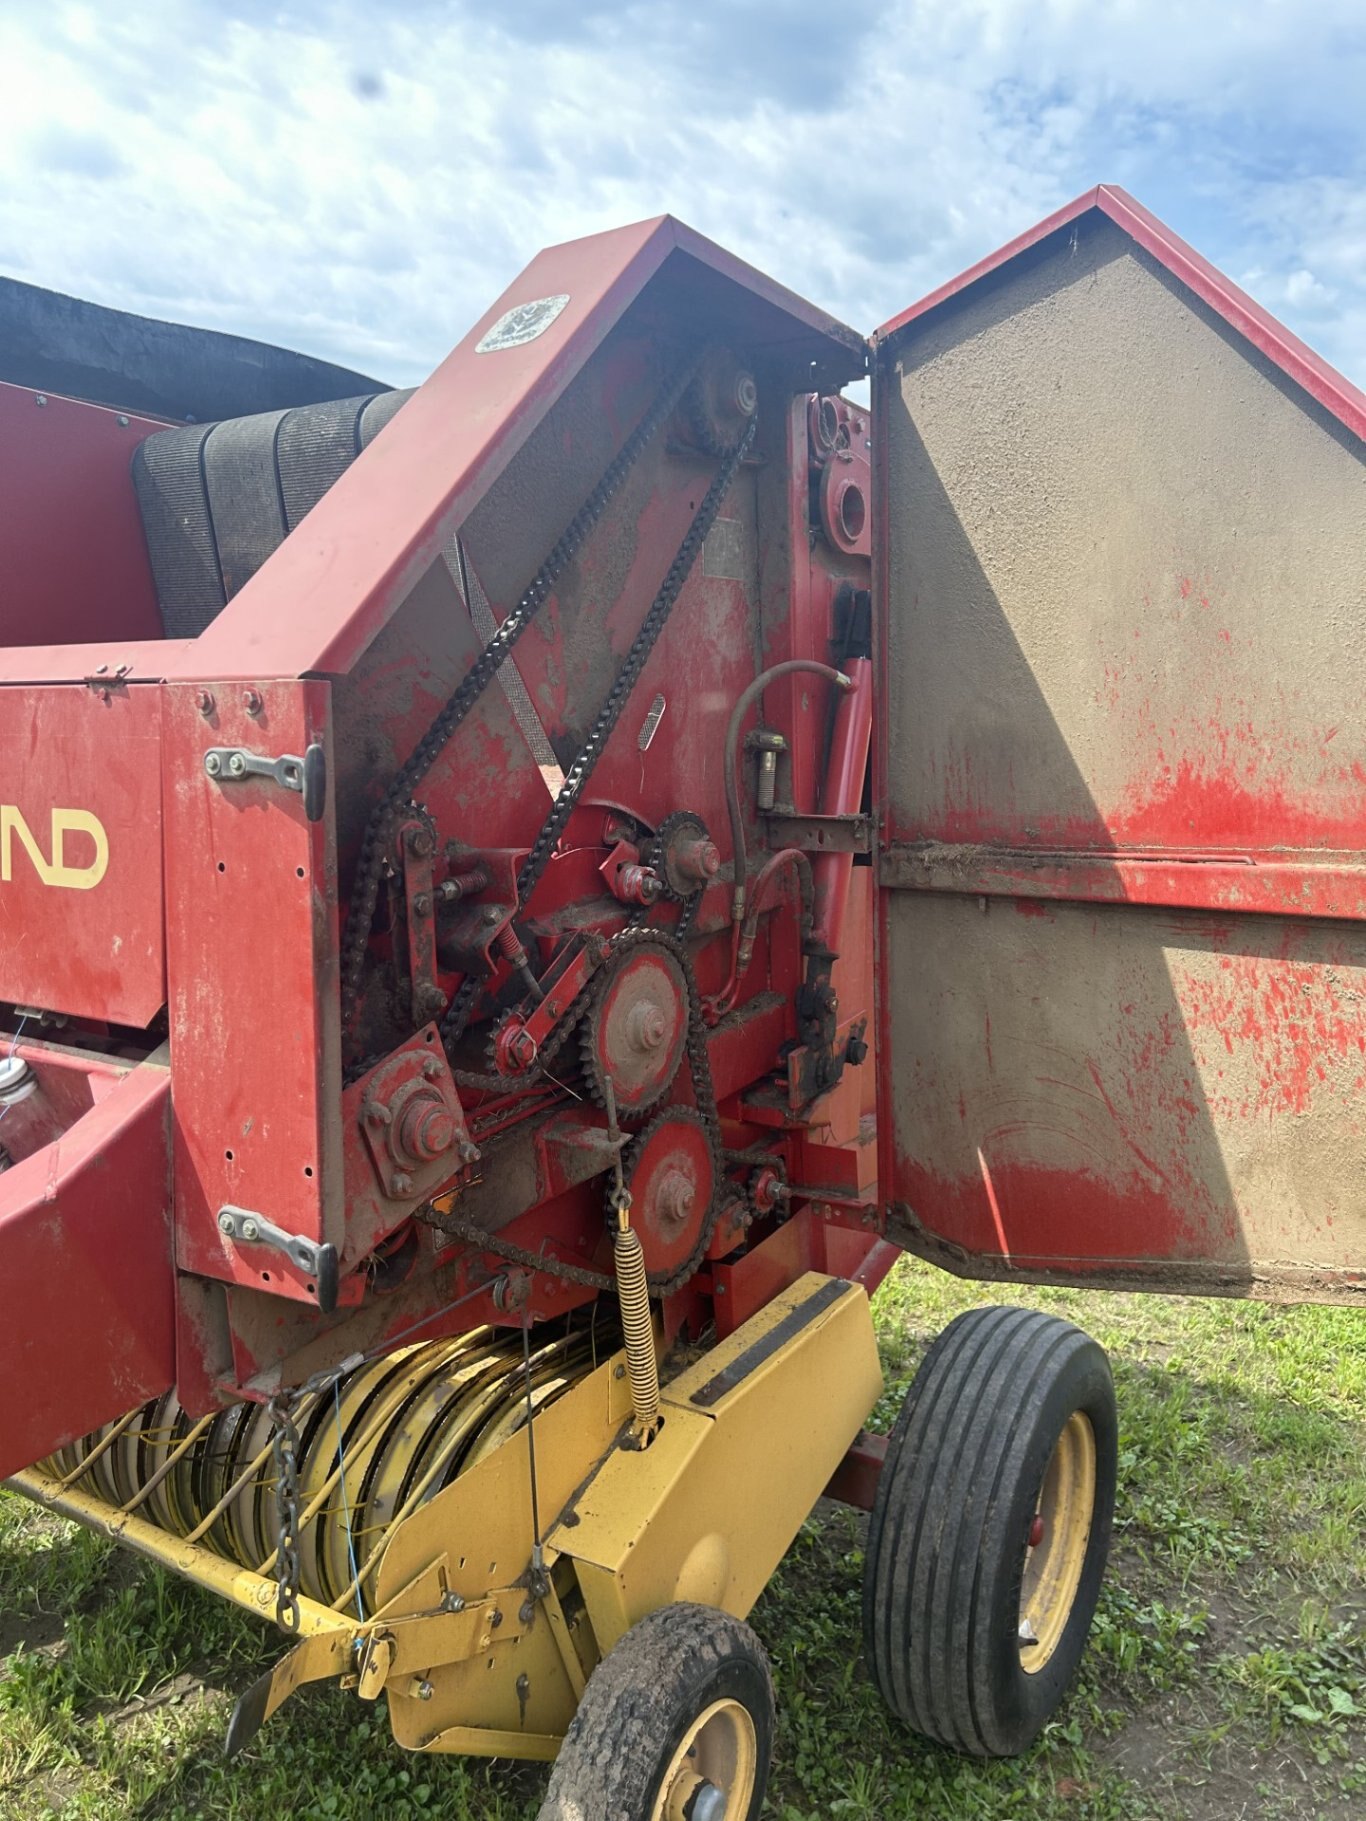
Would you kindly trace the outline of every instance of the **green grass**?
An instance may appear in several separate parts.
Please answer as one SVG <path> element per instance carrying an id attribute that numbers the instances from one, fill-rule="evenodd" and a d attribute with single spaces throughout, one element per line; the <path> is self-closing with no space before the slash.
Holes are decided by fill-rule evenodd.
<path id="1" fill-rule="evenodd" d="M 965 1763 L 910 1736 L 885 1714 L 863 1668 L 858 1640 L 863 1520 L 825 1506 L 804 1528 L 753 1618 L 772 1656 L 781 1706 L 772 1821 L 994 1821 L 1207 1821 L 1289 1817 L 1338 1821 L 1366 1811 L 1366 1320 L 1351 1312 L 1054 1292 L 984 1290 L 903 1261 L 878 1298 L 877 1315 L 889 1386 L 875 1420 L 889 1425 L 924 1347 L 949 1318 L 977 1302 L 1016 1299 L 1077 1319 L 1111 1350 L 1122 1414 L 1119 1516 L 1111 1573 L 1078 1685 L 1040 1745 L 1019 1763 Z M 0 1498 L 0 1821 L 39 1821 L 46 1815 L 156 1821 L 362 1818 L 366 1821 L 532 1821 L 545 1779 L 537 1768 L 408 1758 L 390 1742 L 384 1715 L 333 1689 L 308 1689 L 291 1701 L 234 1766 L 221 1760 L 222 1732 L 235 1694 L 277 1655 L 280 1640 L 257 1622 L 7 1494 Z"/>

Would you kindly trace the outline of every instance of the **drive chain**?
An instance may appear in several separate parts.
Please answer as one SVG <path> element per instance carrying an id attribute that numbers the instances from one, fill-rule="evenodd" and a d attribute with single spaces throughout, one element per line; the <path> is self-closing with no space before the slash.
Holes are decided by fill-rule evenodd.
<path id="1" fill-rule="evenodd" d="M 634 936 L 669 950 L 680 964 L 688 998 L 688 1031 L 686 1048 L 697 1111 L 706 1127 L 713 1161 L 713 1194 L 692 1253 L 672 1274 L 650 1274 L 650 1294 L 663 1299 L 684 1286 L 699 1269 L 711 1240 L 719 1212 L 724 1161 L 702 1002 L 690 955 L 681 938 L 654 928 L 624 931 L 615 941 L 613 953 Z M 429 1208 L 422 1217 L 441 1231 L 514 1264 L 601 1291 L 613 1287 L 614 1277 L 521 1247 L 461 1218 L 454 1209 L 442 1215 Z M 570 1029 L 575 1027 L 592 1002 L 596 977 L 582 991 L 563 1023 Z"/>
<path id="2" fill-rule="evenodd" d="M 364 965 L 384 870 L 399 813 L 492 680 L 517 641 L 543 605 L 564 568 L 575 557 L 644 450 L 676 410 L 696 370 L 698 356 L 690 356 L 672 376 L 565 530 L 517 603 L 499 627 L 373 809 L 365 828 L 348 906 L 340 952 L 340 979 L 343 1030 L 350 1028 L 359 1001 Z"/>
<path id="3" fill-rule="evenodd" d="M 270 1400 L 268 1411 L 272 1423 L 271 1444 L 275 1474 L 276 1552 L 275 1568 L 277 1588 L 276 1609 L 277 1622 L 286 1632 L 298 1634 L 301 1622 L 298 1592 L 300 1575 L 299 1550 L 298 1436 L 293 1417 L 294 1400 L 290 1392 L 280 1392 Z"/>

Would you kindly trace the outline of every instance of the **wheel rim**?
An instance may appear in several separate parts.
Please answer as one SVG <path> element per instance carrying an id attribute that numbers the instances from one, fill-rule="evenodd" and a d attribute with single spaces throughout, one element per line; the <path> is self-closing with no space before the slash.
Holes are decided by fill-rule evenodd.
<path id="1" fill-rule="evenodd" d="M 747 1821 L 757 1781 L 758 1747 L 755 1723 L 749 1711 L 740 1703 L 726 1698 L 708 1707 L 686 1732 L 663 1778 L 649 1821 L 740 1821 Z"/>
<path id="2" fill-rule="evenodd" d="M 1068 1419 L 1050 1458 L 1029 1533 L 1020 1601 L 1019 1638 L 1021 1665 L 1028 1674 L 1042 1672 L 1056 1651 L 1067 1627 L 1081 1581 L 1092 1525 L 1096 1497 L 1097 1455 L 1094 1432 L 1088 1416 L 1079 1410 Z"/>

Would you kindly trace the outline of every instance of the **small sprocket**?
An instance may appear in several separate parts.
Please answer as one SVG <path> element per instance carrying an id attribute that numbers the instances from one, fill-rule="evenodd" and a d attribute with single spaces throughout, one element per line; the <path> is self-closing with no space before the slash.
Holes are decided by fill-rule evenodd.
<path id="1" fill-rule="evenodd" d="M 674 1104 L 661 1113 L 635 1137 L 623 1158 L 624 1180 L 632 1196 L 631 1223 L 640 1237 L 652 1283 L 672 1277 L 693 1254 L 706 1231 L 718 1184 L 718 1158 L 706 1120 L 694 1107 Z"/>

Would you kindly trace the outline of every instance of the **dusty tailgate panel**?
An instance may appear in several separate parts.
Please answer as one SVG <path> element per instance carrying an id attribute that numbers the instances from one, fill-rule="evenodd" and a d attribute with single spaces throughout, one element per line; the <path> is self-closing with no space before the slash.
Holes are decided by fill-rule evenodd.
<path id="1" fill-rule="evenodd" d="M 1094 210 L 885 343 L 879 392 L 886 477 L 882 879 L 884 1166 L 895 1194 L 926 1229 L 984 1258 L 1063 1259 L 1119 1277 L 1119 1261 L 1171 1263 L 1177 1280 L 1244 1284 L 1300 1278 L 1349 1295 L 1366 1277 L 1360 1102 L 1366 1053 L 1362 848 L 1366 846 L 1366 611 L 1366 476 L 1361 443 L 1125 232 Z"/>

